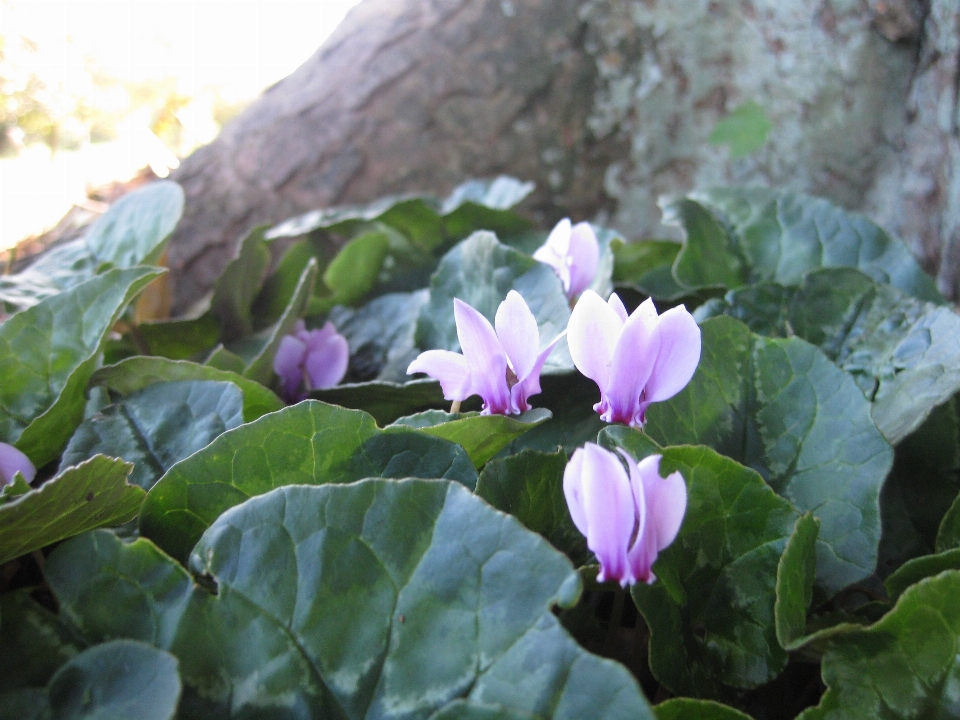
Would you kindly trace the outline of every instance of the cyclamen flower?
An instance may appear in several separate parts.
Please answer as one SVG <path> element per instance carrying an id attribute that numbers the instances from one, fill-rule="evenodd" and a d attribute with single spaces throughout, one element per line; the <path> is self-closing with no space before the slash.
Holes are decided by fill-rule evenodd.
<path id="1" fill-rule="evenodd" d="M 568 344 L 574 364 L 581 373 L 596 382 L 601 392 L 601 401 L 594 406 L 605 422 L 622 423 L 640 428 L 645 421 L 645 411 L 651 403 L 669 399 L 685 387 L 695 372 L 701 354 L 701 332 L 696 322 L 682 305 L 658 315 L 651 299 L 644 301 L 629 317 L 618 296 L 614 293 L 606 303 L 594 292 L 586 290 L 572 312 L 568 327 Z"/>
<path id="2" fill-rule="evenodd" d="M 588 546 L 601 563 L 597 582 L 618 581 L 623 586 L 641 581 L 652 584 L 656 578 L 651 568 L 659 553 L 673 541 L 679 530 L 687 506 L 687 492 L 683 477 L 678 471 L 664 478 L 660 476 L 659 467 L 662 455 L 652 455 L 639 462 L 622 450 L 618 451 L 626 463 L 629 475 L 615 454 L 588 442 L 584 447 L 574 452 L 565 470 L 563 482 L 564 493 L 573 523 L 587 539 Z"/>
<path id="3" fill-rule="evenodd" d="M 283 337 L 274 357 L 273 367 L 281 382 L 281 393 L 286 401 L 295 402 L 304 399 L 308 390 L 328 388 L 339 384 L 346 372 L 349 359 L 349 347 L 345 338 L 337 332 L 333 324 L 329 321 L 320 329 L 307 331 L 301 319 L 296 325 L 294 333 Z"/>
<path id="4" fill-rule="evenodd" d="M 407 374 L 424 373 L 440 381 L 446 400 L 459 402 L 475 394 L 483 399 L 482 414 L 517 414 L 531 409 L 527 398 L 541 392 L 539 378 L 543 365 L 562 333 L 543 350 L 539 352 L 539 331 L 535 317 L 520 294 L 511 290 L 498 308 L 495 318 L 496 331 L 482 314 L 459 299 L 454 299 L 454 313 L 462 354 L 444 350 L 430 350 L 422 353 L 407 368 Z"/>
<path id="5" fill-rule="evenodd" d="M 584 221 L 573 226 L 568 218 L 564 218 L 554 227 L 544 244 L 534 252 L 533 258 L 551 266 L 560 278 L 567 296 L 571 300 L 579 295 L 592 283 L 598 267 L 600 253 L 597 238 L 591 226 Z"/>
<path id="6" fill-rule="evenodd" d="M 36 476 L 36 469 L 28 457 L 15 447 L 9 444 L 0 442 L 0 487 L 12 483 L 15 475 L 19 471 L 23 476 L 27 483 L 31 483 Z"/>

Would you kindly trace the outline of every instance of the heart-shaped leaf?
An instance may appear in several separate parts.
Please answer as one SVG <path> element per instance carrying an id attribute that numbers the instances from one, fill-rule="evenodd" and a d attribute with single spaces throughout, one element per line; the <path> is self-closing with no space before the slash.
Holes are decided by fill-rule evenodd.
<path id="1" fill-rule="evenodd" d="M 818 541 L 817 588 L 829 598 L 844 587 L 873 573 L 880 536 L 879 492 L 893 461 L 893 450 L 871 420 L 870 405 L 850 376 L 831 363 L 817 348 L 798 338 L 774 339 L 753 335 L 743 324 L 726 316 L 701 323 L 703 348 L 699 366 L 690 384 L 673 399 L 649 407 L 645 431 L 662 446 L 684 443 L 703 443 L 759 471 L 776 492 L 792 502 L 800 512 L 812 512 L 821 524 Z"/>
<path id="2" fill-rule="evenodd" d="M 312 401 L 304 401 L 223 434 L 205 448 L 172 467 L 150 491 L 141 511 L 140 531 L 177 558 L 183 558 L 208 526 L 223 512 L 253 496 L 283 485 L 341 483 L 368 477 L 416 477 L 456 479 L 471 488 L 475 487 L 477 474 L 464 450 L 453 443 L 408 428 L 378 429 L 369 414 Z"/>
<path id="3" fill-rule="evenodd" d="M 956 681 L 960 668 L 957 649 L 960 644 L 960 571 L 952 570 L 922 581 L 904 591 L 893 610 L 869 628 L 853 630 L 833 639 L 822 661 L 822 676 L 827 689 L 818 706 L 802 713 L 797 720 L 868 720 L 881 717 L 896 720 L 954 717 L 960 704 L 960 688 Z"/>
<path id="4" fill-rule="evenodd" d="M 939 303 L 944 302 L 932 280 L 920 267 L 903 243 L 891 237 L 864 216 L 844 210 L 825 200 L 789 191 L 753 187 L 749 188 L 725 188 L 693 193 L 687 197 L 667 203 L 664 209 L 664 222 L 674 222 L 684 227 L 687 238 L 674 267 L 675 277 L 690 289 L 719 286 L 732 289 L 748 283 L 770 281 L 786 285 L 800 285 L 806 272 L 828 267 L 846 267 L 859 269 L 878 282 L 889 284 L 919 299 Z"/>
<path id="5" fill-rule="evenodd" d="M 98 355 L 107 333 L 131 299 L 160 273 L 152 268 L 114 269 L 14 315 L 0 326 L 0 374 L 4 379 L 0 387 L 0 440 L 16 445 L 38 466 L 46 464 L 57 456 L 82 418 L 87 383 L 98 363 Z"/>
<path id="6" fill-rule="evenodd" d="M 214 285 L 210 306 L 210 313 L 218 319 L 224 344 L 250 335 L 253 331 L 253 321 L 251 311 L 254 301 L 265 279 L 270 262 L 270 254 L 264 236 L 267 226 L 259 226 L 242 239 L 236 250 L 236 255 L 228 263 Z"/>
<path id="7" fill-rule="evenodd" d="M 484 415 L 477 413 L 449 413 L 439 410 L 432 410 L 400 418 L 392 426 L 402 426 L 420 429 L 426 434 L 452 441 L 463 447 L 476 467 L 481 468 L 493 457 L 516 438 L 552 417 L 550 411 L 542 408 L 534 408 L 518 416 Z"/>
<path id="8" fill-rule="evenodd" d="M 93 528 L 120 524 L 134 518 L 144 499 L 144 490 L 125 482 L 132 468 L 130 463 L 100 455 L 76 466 L 68 468 L 36 489 L 0 506 L 0 564 L 27 553 Z"/>
<path id="9" fill-rule="evenodd" d="M 182 360 L 171 360 L 159 357 L 145 357 L 139 356 L 124 360 L 114 365 L 103 367 L 96 371 L 91 378 L 91 384 L 103 386 L 123 395 L 129 395 L 156 383 L 178 381 L 204 381 L 229 382 L 239 387 L 243 394 L 243 422 L 251 422 L 264 414 L 282 409 L 285 405 L 276 395 L 262 385 L 235 373 Z"/>
<path id="10" fill-rule="evenodd" d="M 633 678 L 620 666 L 586 653 L 563 631 L 549 609 L 575 603 L 581 587 L 569 561 L 511 517 L 497 512 L 456 483 L 419 480 L 367 480 L 349 485 L 279 488 L 221 515 L 191 552 L 191 568 L 217 585 L 213 596 L 144 538 L 125 545 L 108 533 L 92 533 L 62 546 L 48 559 L 47 576 L 65 614 L 89 639 L 123 636 L 155 644 L 178 656 L 186 691 L 181 713 L 186 717 L 243 717 L 251 713 L 268 714 L 295 706 L 311 717 L 394 718 L 465 717 L 498 705 L 511 717 L 572 718 L 650 718 L 650 712 Z M 105 597 L 121 608 L 149 608 L 149 612 L 101 612 Z"/>
<path id="11" fill-rule="evenodd" d="M 439 383 L 430 379 L 423 379 L 399 383 L 380 381 L 341 384 L 332 388 L 310 391 L 309 397 L 331 404 L 363 411 L 372 415 L 379 425 L 385 426 L 404 416 L 431 409 L 449 406 L 449 401 L 445 400 Z"/>
<path id="12" fill-rule="evenodd" d="M 713 701 L 684 698 L 674 698 L 657 704 L 654 709 L 657 720 L 751 720 L 749 716 L 731 707 Z"/>
<path id="13" fill-rule="evenodd" d="M 613 282 L 619 286 L 628 286 L 648 296 L 661 300 L 671 300 L 681 297 L 687 293 L 686 289 L 677 282 L 672 273 L 672 267 L 682 246 L 674 241 L 648 240 L 626 243 L 618 239 L 612 242 L 611 247 L 614 257 Z"/>
<path id="14" fill-rule="evenodd" d="M 148 491 L 171 466 L 207 445 L 225 431 L 242 424 L 243 395 L 239 387 L 229 382 L 203 381 L 176 381 L 152 384 L 107 407 L 81 423 L 61 457 L 60 472 L 99 454 L 121 458 L 134 464 L 129 481 Z"/>
<path id="15" fill-rule="evenodd" d="M 776 635 L 781 646 L 788 650 L 793 650 L 793 643 L 805 635 L 807 612 L 811 603 L 816 571 L 816 541 L 819 528 L 819 524 L 811 513 L 799 517 L 777 567 L 775 615 Z"/>

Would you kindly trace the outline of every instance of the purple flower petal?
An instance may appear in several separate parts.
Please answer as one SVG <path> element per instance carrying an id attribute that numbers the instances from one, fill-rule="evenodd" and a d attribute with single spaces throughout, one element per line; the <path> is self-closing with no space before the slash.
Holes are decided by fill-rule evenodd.
<path id="1" fill-rule="evenodd" d="M 701 331 L 691 314 L 682 305 L 667 311 L 659 317 L 660 339 L 660 347 L 656 362 L 647 382 L 645 398 L 646 404 L 666 400 L 675 395 L 689 383 L 698 365 L 701 353 Z"/>
<path id="2" fill-rule="evenodd" d="M 285 335 L 281 340 L 273 359 L 273 369 L 280 379 L 281 383 L 281 393 L 286 400 L 290 401 L 296 399 L 301 390 L 303 379 L 303 363 L 306 356 L 307 348 L 306 343 L 298 338 L 291 335 Z"/>
<path id="3" fill-rule="evenodd" d="M 584 451 L 578 448 L 572 455 L 564 471 L 563 484 L 564 493 L 570 515 L 575 525 L 582 535 L 587 536 L 589 527 L 584 509 L 583 492 L 583 471 Z"/>
<path id="4" fill-rule="evenodd" d="M 641 306 L 628 318 L 621 331 L 613 353 L 608 382 L 602 391 L 607 403 L 602 419 L 608 422 L 618 422 L 633 425 L 641 424 L 640 396 L 657 360 L 660 344 L 658 328 Z"/>
<path id="5" fill-rule="evenodd" d="M 507 360 L 503 349 L 492 326 L 483 315 L 467 304 L 454 298 L 454 312 L 458 336 L 464 356 L 470 369 L 471 390 L 480 395 L 484 402 L 483 414 L 504 414 L 508 412 L 510 395 L 506 379 Z"/>
<path id="6" fill-rule="evenodd" d="M 512 289 L 500 305 L 495 316 L 496 334 L 516 377 L 521 380 L 529 375 L 537 360 L 539 345 L 539 332 L 536 319 L 521 295 Z"/>
<path id="7" fill-rule="evenodd" d="M 327 322 L 321 330 L 312 331 L 304 364 L 309 382 L 310 389 L 320 389 L 333 387 L 341 381 L 346 373 L 349 360 L 349 347 L 346 339 L 336 331 L 332 323 Z"/>
<path id="8" fill-rule="evenodd" d="M 637 465 L 642 482 L 657 551 L 664 549 L 673 542 L 680 528 L 687 507 L 687 489 L 682 475 L 678 472 L 672 473 L 665 478 L 661 477 L 659 470 L 661 455 L 653 455 L 647 457 Z"/>
<path id="9" fill-rule="evenodd" d="M 470 370 L 466 360 L 463 355 L 445 350 L 430 350 L 420 354 L 407 368 L 407 374 L 424 373 L 439 381 L 443 390 L 445 399 L 453 401 L 463 401 L 472 394 L 470 384 Z"/>
<path id="10" fill-rule="evenodd" d="M 544 244 L 534 252 L 533 258 L 551 266 L 560 278 L 565 292 L 569 289 L 571 280 L 569 266 L 567 261 L 570 245 L 572 226 L 569 218 L 564 218 L 553 228 Z"/>
<path id="11" fill-rule="evenodd" d="M 616 313 L 622 322 L 626 322 L 628 318 L 628 314 L 621 300 L 617 294 L 613 292 L 607 302 L 607 303 Z"/>
<path id="12" fill-rule="evenodd" d="M 624 324 L 616 311 L 591 290 L 586 290 L 580 297 L 571 314 L 567 331 L 567 340 L 570 353 L 576 367 L 582 374 L 591 379 L 602 389 L 608 385 L 611 364 L 618 337 Z"/>
<path id="13" fill-rule="evenodd" d="M 16 447 L 6 443 L 0 442 L 0 486 L 12 483 L 17 471 L 22 474 L 27 483 L 31 483 L 35 479 L 36 469 L 28 457 Z"/>
<path id="14" fill-rule="evenodd" d="M 565 289 L 569 298 L 578 296 L 592 283 L 597 271 L 600 253 L 599 246 L 595 233 L 589 223 L 582 222 L 573 226 L 571 232 L 568 244 L 569 283 Z"/>
<path id="15" fill-rule="evenodd" d="M 514 408 L 514 412 L 524 412 L 531 409 L 526 399 L 541 392 L 540 375 L 546 360 L 558 342 L 567 334 L 565 330 L 553 340 L 536 358 L 534 365 L 526 376 L 521 378 L 518 383 L 511 388 L 511 403 Z"/>

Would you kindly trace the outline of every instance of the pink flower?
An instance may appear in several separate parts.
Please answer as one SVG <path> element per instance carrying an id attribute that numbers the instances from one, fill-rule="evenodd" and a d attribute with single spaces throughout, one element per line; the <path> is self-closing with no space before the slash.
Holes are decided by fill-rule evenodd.
<path id="1" fill-rule="evenodd" d="M 568 344 L 574 364 L 581 373 L 596 382 L 601 392 L 601 401 L 594 406 L 605 422 L 622 423 L 640 428 L 645 421 L 645 411 L 650 404 L 668 399 L 684 388 L 693 376 L 699 361 L 701 350 L 700 330 L 692 316 L 682 305 L 658 315 L 651 299 L 645 300 L 629 317 L 617 294 L 612 294 L 607 304 L 594 292 L 588 290 L 583 293 L 572 312 L 568 327 Z"/>
<path id="2" fill-rule="evenodd" d="M 687 491 L 682 474 L 675 472 L 664 478 L 659 473 L 661 455 L 651 455 L 638 463 L 628 453 L 618 450 L 629 471 L 629 475 L 615 454 L 591 443 L 574 452 L 565 470 L 563 482 L 564 493 L 573 522 L 587 539 L 588 546 L 601 563 L 597 582 L 619 581 L 622 587 L 640 581 L 651 583 L 656 579 L 651 569 L 660 551 L 667 547 L 677 535 L 686 509 Z"/>
<path id="3" fill-rule="evenodd" d="M 475 394 L 483 399 L 483 414 L 517 414 L 530 409 L 527 398 L 540 392 L 539 376 L 545 361 L 563 333 L 556 338 L 543 350 L 539 352 L 539 331 L 535 317 L 520 294 L 512 290 L 498 308 L 495 318 L 496 330 L 484 316 L 472 307 L 458 299 L 454 299 L 454 313 L 462 354 L 444 350 L 430 350 L 422 353 L 408 367 L 407 374 L 424 373 L 440 381 L 446 399 L 457 402 Z"/>
<path id="4" fill-rule="evenodd" d="M 533 258 L 551 266 L 560 278 L 567 296 L 571 300 L 579 295 L 592 283 L 598 267 L 600 253 L 597 238 L 591 226 L 584 221 L 573 226 L 568 218 L 564 218 L 554 228 L 543 245 L 534 252 Z"/>
<path id="5" fill-rule="evenodd" d="M 36 469 L 27 456 L 15 447 L 6 443 L 0 442 L 0 487 L 12 483 L 16 473 L 20 471 L 27 483 L 31 483 L 36 476 Z"/>
<path id="6" fill-rule="evenodd" d="M 337 385 L 346 373 L 349 359 L 349 348 L 346 339 L 338 333 L 332 323 L 328 321 L 321 329 L 307 331 L 301 319 L 297 324 L 294 333 L 283 337 L 274 357 L 273 367 L 281 382 L 281 393 L 286 401 L 295 402 L 304 399 L 308 390 L 327 388 Z"/>

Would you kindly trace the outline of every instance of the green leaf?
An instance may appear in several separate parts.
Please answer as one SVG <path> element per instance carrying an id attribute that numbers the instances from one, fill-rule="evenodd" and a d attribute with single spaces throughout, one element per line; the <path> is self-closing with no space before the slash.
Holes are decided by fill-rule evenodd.
<path id="1" fill-rule="evenodd" d="M 594 441 L 600 431 L 606 426 L 592 406 L 600 399 L 596 384 L 578 373 L 567 374 L 543 375 L 540 379 L 542 394 L 533 397 L 533 402 L 551 412 L 553 417 L 513 441 L 501 454 L 514 454 L 524 449 L 532 449 L 547 452 L 554 452 L 561 447 L 568 455 L 585 442 Z"/>
<path id="2" fill-rule="evenodd" d="M 94 223 L 84 236 L 84 240 L 97 260 L 117 267 L 126 268 L 157 262 L 162 254 L 165 242 L 172 233 L 181 217 L 184 203 L 184 192 L 176 182 L 160 180 L 125 195 L 111 205 L 107 212 Z"/>
<path id="3" fill-rule="evenodd" d="M 453 311 L 453 299 L 457 298 L 470 305 L 493 323 L 497 309 L 510 290 L 515 290 L 523 296 L 538 322 L 541 348 L 565 330 L 571 312 L 559 279 L 551 268 L 514 249 L 500 243 L 492 232 L 478 231 L 454 248 L 443 257 L 431 281 L 429 303 L 422 308 L 416 333 L 417 345 L 422 349 L 440 348 L 455 351 L 460 351 Z M 560 342 L 546 362 L 548 367 L 571 367 L 565 342 Z"/>
<path id="4" fill-rule="evenodd" d="M 758 150 L 766 144 L 769 132 L 772 128 L 772 124 L 764 111 L 763 107 L 754 101 L 747 101 L 737 107 L 717 123 L 708 139 L 711 144 L 729 146 L 731 158 L 735 159 L 744 157 Z"/>
<path id="5" fill-rule="evenodd" d="M 701 323 L 703 347 L 700 364 L 690 384 L 673 399 L 649 407 L 645 431 L 660 445 L 703 443 L 759 471 L 766 481 L 801 512 L 811 512 L 821 522 L 817 555 L 817 588 L 829 598 L 848 585 L 874 573 L 880 536 L 879 494 L 892 462 L 894 452 L 871 420 L 869 404 L 850 376 L 831 363 L 818 349 L 798 338 L 773 339 L 752 335 L 744 325 L 726 316 Z"/>
<path id="6" fill-rule="evenodd" d="M 144 490 L 125 482 L 132 468 L 131 464 L 117 459 L 97 456 L 79 465 L 69 468 L 36 489 L 0 506 L 0 564 L 53 543 L 94 528 L 120 524 L 134 518 L 144 499 Z"/>
<path id="7" fill-rule="evenodd" d="M 438 382 L 430 379 L 425 379 L 399 383 L 374 381 L 370 382 L 342 384 L 332 388 L 311 391 L 309 395 L 312 399 L 321 400 L 330 404 L 363 411 L 372 415 L 379 425 L 386 426 L 401 417 L 434 408 L 449 406 L 449 401 L 444 400 L 442 390 Z"/>
<path id="8" fill-rule="evenodd" d="M 885 580 L 884 584 L 891 603 L 895 603 L 907 588 L 928 577 L 936 575 L 946 570 L 960 570 L 960 548 L 958 548 L 913 559 L 907 562 Z"/>
<path id="9" fill-rule="evenodd" d="M 22 474 L 18 471 L 14 476 L 13 481 L 3 486 L 0 490 L 0 504 L 5 503 L 19 496 L 31 491 L 31 486 L 27 483 Z"/>
<path id="10" fill-rule="evenodd" d="M 877 425 L 890 441 L 896 444 L 918 427 L 932 410 L 960 391 L 960 318 L 948 307 L 915 299 L 888 285 L 880 284 L 858 271 L 847 269 L 828 269 L 809 273 L 797 289 L 765 284 L 750 286 L 734 291 L 697 314 L 699 318 L 722 312 L 747 322 L 755 331 L 780 336 L 794 334 L 818 346 L 837 364 L 854 377 L 866 396 L 874 403 L 872 414 Z"/>
<path id="11" fill-rule="evenodd" d="M 452 441 L 463 447 L 476 467 L 480 469 L 493 457 L 516 438 L 552 417 L 548 409 L 534 408 L 518 416 L 484 415 L 477 413 L 461 413 L 453 414 L 438 410 L 431 410 L 397 419 L 392 426 L 403 426 L 421 429 L 426 434 Z"/>
<path id="12" fill-rule="evenodd" d="M 723 285 L 731 289 L 747 283 L 771 281 L 786 285 L 800 285 L 806 272 L 829 267 L 846 267 L 858 269 L 878 282 L 889 284 L 916 298 L 937 303 L 944 302 L 933 281 L 921 268 L 901 241 L 891 237 L 864 216 L 847 211 L 825 200 L 789 191 L 752 187 L 748 188 L 722 188 L 696 193 L 665 207 L 665 218 L 678 219 L 689 236 L 675 267 L 678 280 L 691 287 Z M 730 263 L 741 271 L 729 275 L 721 282 L 702 282 L 702 278 L 714 277 L 713 265 L 726 267 Z"/>
<path id="13" fill-rule="evenodd" d="M 243 394 L 243 422 L 251 422 L 265 414 L 282 409 L 286 405 L 272 392 L 263 386 L 236 373 L 182 360 L 170 360 L 165 358 L 140 356 L 127 359 L 119 363 L 101 368 L 94 373 L 90 381 L 92 385 L 102 386 L 122 395 L 129 395 L 156 383 L 176 381 L 205 381 L 230 382 L 239 387 Z"/>
<path id="14" fill-rule="evenodd" d="M 45 688 L 37 688 L 31 687 L 0 693 L 0 717 L 9 718 L 15 718 L 19 720 L 52 720 Z"/>
<path id="15" fill-rule="evenodd" d="M 19 273 L 0 276 L 0 301 L 8 312 L 23 311 L 47 298 L 74 287 L 96 275 L 100 265 L 90 252 L 82 237 L 63 245 L 46 251 L 28 267 Z"/>
<path id="16" fill-rule="evenodd" d="M 958 470 L 960 466 L 960 427 L 954 402 L 951 401 L 933 410 L 921 426 L 901 442 L 896 448 L 893 468 L 881 491 L 881 522 L 883 528 L 877 570 L 879 577 L 884 578 L 909 559 L 935 552 L 938 529 L 958 494 Z"/>
<path id="17" fill-rule="evenodd" d="M 591 556 L 584 538 L 573 523 L 568 510 L 563 490 L 563 475 L 568 460 L 562 452 L 552 453 L 524 450 L 517 454 L 489 462 L 481 473 L 477 485 L 476 494 L 497 509 L 513 515 L 526 527 L 544 537 L 556 548 L 568 556 L 577 567 L 585 564 Z"/>
<path id="18" fill-rule="evenodd" d="M 135 465 L 128 481 L 148 491 L 171 466 L 207 445 L 225 431 L 242 424 L 243 394 L 237 386 L 229 382 L 191 380 L 155 383 L 135 392 L 117 403 L 108 406 L 82 423 L 72 437 L 61 459 L 60 472 L 98 454 L 121 458 Z"/>
<path id="19" fill-rule="evenodd" d="M 141 323 L 136 327 L 150 354 L 176 360 L 192 358 L 213 348 L 220 338 L 220 325 L 215 317 L 207 313 L 198 318 L 183 320 L 168 320 Z"/>
<path id="20" fill-rule="evenodd" d="M 257 226 L 238 245 L 235 255 L 226 266 L 214 285 L 209 312 L 218 319 L 224 343 L 229 343 L 250 335 L 253 331 L 252 306 L 265 280 L 270 262 L 270 254 L 264 238 L 268 226 Z"/>
<path id="21" fill-rule="evenodd" d="M 255 329 L 264 328 L 277 322 L 293 296 L 301 275 L 311 259 L 317 258 L 317 253 L 312 243 L 306 240 L 302 240 L 291 245 L 286 251 L 273 271 L 264 283 L 252 306 L 251 312 Z"/>
<path id="22" fill-rule="evenodd" d="M 661 552 L 653 568 L 658 580 L 651 585 L 635 584 L 631 594 L 650 628 L 649 663 L 655 677 L 675 693 L 697 697 L 726 697 L 731 693 L 722 686 L 751 689 L 774 679 L 786 665 L 787 655 L 777 640 L 775 616 L 777 567 L 798 516 L 789 503 L 775 494 L 757 473 L 705 447 L 664 448 L 659 473 L 681 472 L 688 486 L 688 503 L 684 520 L 675 542 Z"/>
<path id="23" fill-rule="evenodd" d="M 407 379 L 406 369 L 419 353 L 415 350 L 414 335 L 417 320 L 421 309 L 429 301 L 429 290 L 424 290 L 408 293 L 392 293 L 383 295 L 356 309 L 337 306 L 330 311 L 329 319 L 347 340 L 350 348 L 350 361 L 348 377 L 351 381 L 360 382 L 375 380 L 401 382 Z"/>
<path id="24" fill-rule="evenodd" d="M 217 370 L 229 372 L 242 375 L 246 369 L 247 365 L 245 360 L 235 353 L 228 350 L 221 344 L 214 348 L 204 362 L 205 365 Z"/>
<path id="25" fill-rule="evenodd" d="M 368 414 L 307 400 L 223 434 L 205 448 L 172 467 L 150 491 L 141 511 L 140 532 L 176 557 L 183 559 L 203 532 L 223 512 L 253 496 L 282 485 L 344 483 L 367 477 L 416 477 L 456 479 L 473 489 L 477 475 L 466 453 L 456 444 L 403 427 L 380 431 Z"/>
<path id="26" fill-rule="evenodd" d="M 797 720 L 871 720 L 882 717 L 897 720 L 955 717 L 960 703 L 960 687 L 956 680 L 960 671 L 960 572 L 948 571 L 912 586 L 903 592 L 893 610 L 869 628 L 848 632 L 834 639 L 823 658 L 822 676 L 827 689 L 818 706 L 806 710 Z"/>
<path id="27" fill-rule="evenodd" d="M 674 241 L 646 240 L 628 243 L 618 239 L 610 243 L 614 257 L 613 282 L 617 285 L 630 287 L 648 296 L 661 300 L 677 299 L 687 293 L 686 289 L 677 282 L 672 273 L 672 267 L 682 246 Z"/>
<path id="28" fill-rule="evenodd" d="M 809 512 L 798 519 L 777 567 L 775 613 L 776 633 L 778 641 L 782 647 L 788 650 L 793 650 L 793 643 L 805 635 L 807 612 L 811 603 L 816 571 L 816 542 L 820 523 Z"/>
<path id="29" fill-rule="evenodd" d="M 0 656 L 11 659 L 16 658 L 16 662 L 4 662 L 4 671 L 0 675 L 0 693 L 22 687 L 28 686 L 43 687 L 59 667 L 76 655 L 85 646 L 59 621 L 58 617 L 30 598 L 31 589 L 25 588 L 0 595 Z"/>
<path id="30" fill-rule="evenodd" d="M 750 720 L 750 716 L 723 704 L 707 700 L 698 700 L 686 698 L 675 698 L 660 703 L 653 708 L 657 720 Z"/>
<path id="31" fill-rule="evenodd" d="M 372 231 L 356 237 L 343 246 L 324 271 L 323 280 L 331 292 L 330 296 L 323 298 L 328 308 L 336 304 L 351 306 L 357 304 L 373 288 L 389 248 L 389 240 L 386 232 Z"/>
<path id="32" fill-rule="evenodd" d="M 568 561 L 512 518 L 495 511 L 456 483 L 419 480 L 366 480 L 350 485 L 278 488 L 219 517 L 191 552 L 191 569 L 216 584 L 216 596 L 194 583 L 186 572 L 143 538 L 125 545 L 108 533 L 90 534 L 59 547 L 47 562 L 47 578 L 65 614 L 89 638 L 126 636 L 154 643 L 178 656 L 185 687 L 184 705 L 203 710 L 194 717 L 239 717 L 279 715 L 282 708 L 296 707 L 307 717 L 450 718 L 450 708 L 502 706 L 506 712 L 544 718 L 650 718 L 650 712 L 634 679 L 621 666 L 586 653 L 561 629 L 550 608 L 576 603 L 581 585 Z M 102 613 L 108 597 L 116 610 Z"/>
<path id="33" fill-rule="evenodd" d="M 298 321 L 304 316 L 317 275 L 317 263 L 311 260 L 304 269 L 290 302 L 279 320 L 272 326 L 232 347 L 231 350 L 241 357 L 245 363 L 244 376 L 265 385 L 269 384 L 275 376 L 272 365 L 274 356 L 283 337 L 293 332 Z"/>
<path id="34" fill-rule="evenodd" d="M 107 333 L 131 299 L 160 273 L 151 268 L 113 269 L 70 290 L 46 299 L 35 306 L 14 315 L 0 326 L 0 374 L 4 379 L 0 389 L 0 439 L 17 446 L 39 467 L 57 457 L 82 417 L 87 383 L 98 363 L 98 355 Z"/>
<path id="35" fill-rule="evenodd" d="M 54 720 L 99 720 L 107 718 L 136 718 L 140 720 L 172 720 L 176 713 L 181 691 L 177 659 L 165 651 L 131 640 L 114 640 L 87 649 L 66 663 L 50 681 L 47 693 Z"/>
<path id="36" fill-rule="evenodd" d="M 942 520 L 938 530 L 935 545 L 937 551 L 940 552 L 951 549 L 960 548 L 960 496 L 958 496 L 947 511 Z"/>

